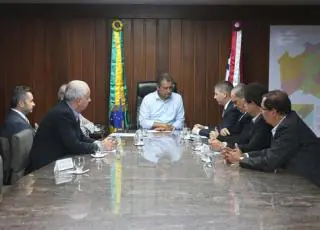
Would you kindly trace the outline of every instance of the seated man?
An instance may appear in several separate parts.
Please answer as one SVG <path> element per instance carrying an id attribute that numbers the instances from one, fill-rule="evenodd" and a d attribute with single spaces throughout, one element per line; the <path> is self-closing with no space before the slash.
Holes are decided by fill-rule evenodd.
<path id="1" fill-rule="evenodd" d="M 227 162 L 234 163 L 239 162 L 241 167 L 251 169 L 269 172 L 273 172 L 279 169 L 285 169 L 307 178 L 313 182 L 318 186 L 320 186 L 320 172 L 319 168 L 320 156 L 319 152 L 320 146 L 320 142 L 316 135 L 313 132 L 295 112 L 291 110 L 291 102 L 286 92 L 278 90 L 273 90 L 266 94 L 263 98 L 261 107 L 263 116 L 267 123 L 273 126 L 272 133 L 272 139 L 270 147 L 262 150 L 245 152 L 243 153 L 238 149 L 233 150 L 228 149 L 224 152 Z"/>
<path id="2" fill-rule="evenodd" d="M 90 101 L 90 88 L 84 81 L 75 80 L 68 83 L 64 99 L 49 111 L 40 124 L 34 140 L 30 155 L 30 166 L 27 170 L 30 172 L 61 158 L 67 155 L 73 155 L 94 153 L 94 152 L 103 148 L 108 149 L 112 148 L 112 143 L 111 139 L 107 138 L 102 141 L 96 141 L 84 136 L 80 129 L 79 114 L 86 109 Z"/>
<path id="3" fill-rule="evenodd" d="M 100 131 L 100 129 L 94 125 L 94 123 L 85 118 L 82 114 L 79 114 L 80 126 L 80 127 L 82 131 L 85 136 L 90 137 L 88 136 L 96 131 Z M 61 101 L 64 99 L 65 93 L 66 88 L 67 84 L 62 84 L 64 85 L 61 85 L 58 91 L 58 100 Z"/>
<path id="4" fill-rule="evenodd" d="M 246 85 L 242 83 L 239 83 L 238 85 L 234 87 L 231 91 L 231 101 L 232 101 L 234 105 L 241 113 L 241 115 L 234 127 L 234 132 L 230 136 L 230 131 L 226 128 L 224 131 L 224 135 L 221 135 L 217 132 L 213 131 L 210 133 L 210 137 L 213 136 L 214 138 L 212 139 L 216 139 L 220 141 L 224 141 L 234 137 L 234 136 L 238 135 L 243 131 L 244 127 L 251 123 L 252 119 L 252 117 L 245 111 L 244 104 L 245 104 L 244 93 Z"/>
<path id="5" fill-rule="evenodd" d="M 267 88 L 262 85 L 255 83 L 253 83 L 246 86 L 244 90 L 244 96 L 245 100 L 244 107 L 245 111 L 253 118 L 250 124 L 246 125 L 240 134 L 236 135 L 227 136 L 218 138 L 220 140 L 210 140 L 212 146 L 219 151 L 228 145 L 228 146 L 233 148 L 236 143 L 237 143 L 239 149 L 244 152 L 258 150 L 266 148 L 270 146 L 271 136 L 271 126 L 265 122 L 261 114 L 261 107 L 260 107 L 263 95 L 268 92 Z"/>
<path id="6" fill-rule="evenodd" d="M 167 73 L 163 73 L 158 77 L 157 82 L 158 86 L 156 91 L 149 94 L 144 97 L 142 101 L 139 113 L 139 121 L 142 128 L 147 129 L 153 129 L 161 131 L 167 131 L 175 129 L 182 129 L 184 124 L 184 108 L 182 98 L 179 94 L 172 92 L 174 81 L 172 77 Z"/>
<path id="7" fill-rule="evenodd" d="M 13 91 L 11 102 L 11 106 L 10 110 L 7 115 L 5 121 L 3 125 L 0 129 L 0 137 L 6 137 L 10 139 L 15 134 L 23 130 L 28 129 L 33 129 L 27 117 L 26 116 L 31 113 L 35 105 L 33 95 L 30 88 L 26 86 L 16 86 Z"/>
<path id="8" fill-rule="evenodd" d="M 229 82 L 228 81 L 224 81 L 220 83 L 218 83 L 215 87 L 215 93 L 214 97 L 218 104 L 224 107 L 224 109 L 222 115 L 222 121 L 220 125 L 216 127 L 208 127 L 203 125 L 197 124 L 194 126 L 192 132 L 199 135 L 209 137 L 210 132 L 213 131 L 217 131 L 221 134 L 224 135 L 231 134 L 235 131 L 237 122 L 241 115 L 241 113 L 234 105 L 231 99 L 231 90 L 233 89 L 233 85 Z"/>

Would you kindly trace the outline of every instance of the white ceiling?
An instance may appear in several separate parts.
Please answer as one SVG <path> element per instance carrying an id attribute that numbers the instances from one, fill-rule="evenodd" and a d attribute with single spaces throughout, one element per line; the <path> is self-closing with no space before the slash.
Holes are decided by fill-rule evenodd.
<path id="1" fill-rule="evenodd" d="M 320 0 L 0 0 L 0 3 L 85 3 L 114 4 L 157 4 L 188 5 L 192 4 L 203 5 L 320 5 Z"/>

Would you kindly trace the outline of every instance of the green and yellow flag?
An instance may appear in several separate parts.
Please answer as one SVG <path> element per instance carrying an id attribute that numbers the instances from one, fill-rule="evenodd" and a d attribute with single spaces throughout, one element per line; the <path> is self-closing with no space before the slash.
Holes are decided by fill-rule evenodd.
<path id="1" fill-rule="evenodd" d="M 123 32 L 123 25 L 120 20 L 116 20 L 112 22 L 112 36 L 111 53 L 110 84 L 109 107 L 109 125 L 110 133 L 117 131 L 118 129 L 122 129 L 128 128 L 129 124 L 129 120 L 127 94 L 127 90 L 125 73 L 124 58 Z"/>
<path id="2" fill-rule="evenodd" d="M 121 205 L 122 182 L 122 164 L 121 159 L 114 159 L 114 160 L 110 169 L 111 171 L 111 176 L 110 180 L 111 184 L 111 194 L 110 192 L 111 198 L 111 209 L 114 214 L 119 214 Z"/>

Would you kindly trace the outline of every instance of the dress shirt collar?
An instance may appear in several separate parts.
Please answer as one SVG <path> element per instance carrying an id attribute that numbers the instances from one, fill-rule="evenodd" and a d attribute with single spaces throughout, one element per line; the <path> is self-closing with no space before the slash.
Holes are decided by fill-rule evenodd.
<path id="1" fill-rule="evenodd" d="M 257 119 L 259 118 L 261 114 L 260 113 L 257 115 L 253 118 L 252 117 L 252 121 L 255 125 Z"/>
<path id="2" fill-rule="evenodd" d="M 80 120 L 79 119 L 80 113 L 79 113 L 75 110 L 74 110 L 70 104 L 68 103 L 70 102 L 66 102 L 69 107 L 72 111 L 75 117 L 76 121 Z"/>
<path id="3" fill-rule="evenodd" d="M 278 127 L 286 117 L 287 116 L 284 116 L 275 127 L 271 130 L 272 134 L 272 136 L 274 136 Z"/>
<path id="4" fill-rule="evenodd" d="M 239 119 L 239 122 L 247 113 L 248 112 L 244 112 L 244 114 L 243 112 Z"/>
<path id="5" fill-rule="evenodd" d="M 172 95 L 172 94 L 166 99 L 162 99 L 159 95 L 158 91 L 157 90 L 153 93 L 155 93 L 156 99 L 156 100 L 167 101 L 171 99 Z"/>
<path id="6" fill-rule="evenodd" d="M 228 106 L 231 101 L 231 99 L 225 104 L 224 109 L 225 110 L 226 110 Z"/>

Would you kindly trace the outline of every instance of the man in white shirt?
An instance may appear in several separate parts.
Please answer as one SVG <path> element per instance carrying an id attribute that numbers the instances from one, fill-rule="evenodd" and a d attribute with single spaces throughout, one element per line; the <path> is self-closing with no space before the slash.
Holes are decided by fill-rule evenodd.
<path id="1" fill-rule="evenodd" d="M 6 137 L 10 139 L 15 134 L 23 130 L 28 129 L 33 129 L 27 117 L 28 114 L 31 113 L 35 105 L 33 95 L 30 88 L 27 86 L 16 86 L 13 91 L 11 101 L 11 107 L 7 115 L 4 123 L 0 129 L 0 137 Z"/>
<path id="2" fill-rule="evenodd" d="M 139 122 L 142 128 L 147 129 L 153 129 L 161 131 L 167 131 L 175 129 L 182 129 L 184 124 L 185 117 L 184 116 L 184 110 L 183 101 L 181 95 L 177 93 L 172 92 L 173 88 L 174 81 L 172 77 L 167 73 L 162 73 L 157 80 L 158 86 L 156 91 L 151 93 L 144 97 L 139 112 Z"/>

